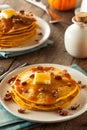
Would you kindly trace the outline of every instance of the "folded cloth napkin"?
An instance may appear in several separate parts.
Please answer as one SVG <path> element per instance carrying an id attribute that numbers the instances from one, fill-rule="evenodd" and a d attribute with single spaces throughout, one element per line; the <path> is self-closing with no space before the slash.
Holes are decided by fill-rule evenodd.
<path id="1" fill-rule="evenodd" d="M 3 106 L 0 104 L 0 130 L 22 130 L 23 128 L 27 128 L 27 127 L 31 128 L 36 126 L 39 125 L 41 124 L 37 123 L 26 121 L 22 119 L 18 118 L 15 116 L 14 116 L 5 110 Z"/>
<path id="2" fill-rule="evenodd" d="M 29 53 L 40 49 L 48 46 L 54 43 L 52 42 L 54 41 L 48 40 L 46 42 L 38 46 L 31 49 L 27 49 L 22 51 L 0 51 L 0 57 L 3 58 L 7 58 L 21 55 Z"/>
<path id="3" fill-rule="evenodd" d="M 79 66 L 75 64 L 74 64 L 69 67 L 71 67 L 81 72 L 87 76 L 87 73 L 81 68 Z"/>
<path id="4" fill-rule="evenodd" d="M 38 125 L 40 125 L 42 124 L 27 121 L 24 120 L 14 116 L 5 110 L 3 106 L 0 104 L 0 130 L 22 130 L 26 128 L 27 126 L 28 128 L 28 129 L 32 127 L 34 127 Z M 85 74 L 86 75 L 87 75 L 86 71 L 85 73 L 84 70 L 81 69 L 78 65 L 74 64 L 74 65 L 69 66 Z"/>

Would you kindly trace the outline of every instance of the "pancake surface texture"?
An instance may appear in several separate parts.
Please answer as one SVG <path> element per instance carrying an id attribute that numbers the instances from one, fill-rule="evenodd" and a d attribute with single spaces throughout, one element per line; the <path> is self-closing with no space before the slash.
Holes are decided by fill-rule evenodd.
<path id="1" fill-rule="evenodd" d="M 23 44 L 24 44 L 30 40 L 36 35 L 37 31 L 38 27 L 39 29 L 39 24 L 38 26 L 37 21 L 35 15 L 31 12 L 27 12 L 22 10 L 20 11 L 16 11 L 13 9 L 4 9 L 6 10 L 2 10 L 0 14 L 0 48 L 9 48 L 19 46 Z"/>
<path id="2" fill-rule="evenodd" d="M 34 110 L 42 110 L 46 111 L 51 110 L 55 110 L 59 108 L 64 108 L 71 104 L 72 101 L 76 98 L 79 93 L 80 89 L 77 83 L 76 82 L 66 70 L 64 70 L 57 68 L 49 66 L 33 66 L 35 67 L 31 67 L 18 74 L 14 82 L 11 84 L 10 89 L 12 96 L 13 99 L 17 104 L 23 108 Z"/>

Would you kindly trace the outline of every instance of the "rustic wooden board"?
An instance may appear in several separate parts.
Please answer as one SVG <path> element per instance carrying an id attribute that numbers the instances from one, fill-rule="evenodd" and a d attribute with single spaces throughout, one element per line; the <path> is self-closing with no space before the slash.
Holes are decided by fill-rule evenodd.
<path id="1" fill-rule="evenodd" d="M 53 44 L 49 46 L 36 51 L 31 53 L 20 56 L 10 58 L 6 59 L 0 59 L 0 65 L 2 65 L 5 69 L 5 71 L 10 68 L 8 67 L 15 66 L 19 61 L 21 64 L 27 62 L 28 64 L 43 63 L 53 63 L 57 64 L 68 65 L 68 66 L 73 64 L 77 64 L 87 72 L 87 58 L 85 59 L 78 59 L 71 56 L 66 52 L 64 44 L 64 35 L 65 31 L 70 24 L 72 24 L 72 22 L 71 20 L 74 15 L 74 10 L 69 11 L 65 12 L 63 12 L 55 11 L 59 14 L 66 20 L 68 24 L 60 23 L 54 24 L 50 24 L 49 21 L 48 15 L 42 10 L 28 3 L 23 0 L 1 0 L 0 3 L 1 4 L 10 4 L 12 8 L 16 9 L 17 10 L 29 10 L 33 12 L 38 16 L 42 18 L 47 21 L 51 29 L 51 34 L 49 39 L 55 42 Z M 60 123 L 50 124 L 42 124 L 42 125 L 35 128 L 30 129 L 32 130 L 67 130 L 86 130 L 87 128 L 87 126 L 85 127 L 81 125 L 86 121 L 87 123 L 87 113 L 85 113 L 81 116 L 79 116 L 79 117 L 72 120 Z M 47 3 L 47 0 L 44 0 L 45 3 Z"/>

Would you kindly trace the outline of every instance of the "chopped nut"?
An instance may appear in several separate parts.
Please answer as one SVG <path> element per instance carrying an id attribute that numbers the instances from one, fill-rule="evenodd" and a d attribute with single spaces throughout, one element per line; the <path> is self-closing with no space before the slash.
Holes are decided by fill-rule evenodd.
<path id="1" fill-rule="evenodd" d="M 43 67 L 41 66 L 37 66 L 38 71 L 39 70 L 43 70 Z"/>
<path id="2" fill-rule="evenodd" d="M 63 75 L 68 78 L 72 78 L 71 77 L 67 70 L 63 70 Z"/>
<path id="3" fill-rule="evenodd" d="M 40 40 L 37 39 L 34 41 L 38 42 Z"/>
<path id="4" fill-rule="evenodd" d="M 68 111 L 67 110 L 59 109 L 58 110 L 58 114 L 62 116 L 67 116 L 68 115 Z"/>
<path id="5" fill-rule="evenodd" d="M 25 11 L 24 10 L 20 10 L 20 13 L 23 15 Z"/>
<path id="6" fill-rule="evenodd" d="M 83 89 L 87 87 L 87 85 L 81 85 L 81 89 L 82 87 Z"/>
<path id="7" fill-rule="evenodd" d="M 38 34 L 38 35 L 42 35 L 42 32 L 41 32 L 39 33 Z"/>
<path id="8" fill-rule="evenodd" d="M 12 98 L 11 94 L 8 90 L 7 93 L 5 95 L 4 100 L 7 101 L 11 100 Z"/>
<path id="9" fill-rule="evenodd" d="M 16 79 L 15 82 L 16 85 L 20 85 L 21 84 L 21 80 L 20 79 Z"/>
<path id="10" fill-rule="evenodd" d="M 8 80 L 9 85 L 10 84 L 15 81 L 16 77 L 17 76 L 14 76 L 12 77 Z"/>
<path id="11" fill-rule="evenodd" d="M 78 84 L 81 84 L 83 82 L 79 81 L 78 80 Z"/>
<path id="12" fill-rule="evenodd" d="M 62 108 L 60 107 L 58 107 L 58 111 L 62 110 Z"/>
<path id="13" fill-rule="evenodd" d="M 72 108 L 69 109 L 73 110 L 77 110 L 80 105 L 81 104 L 76 104 L 70 107 Z"/>
<path id="14" fill-rule="evenodd" d="M 20 82 L 20 79 L 16 79 L 16 81 Z"/>
<path id="15" fill-rule="evenodd" d="M 63 78 L 61 76 L 57 75 L 55 77 L 56 80 L 61 80 Z"/>
<path id="16" fill-rule="evenodd" d="M 29 78 L 34 78 L 34 74 L 33 74 L 29 76 L 31 77 Z"/>
<path id="17" fill-rule="evenodd" d="M 23 86 L 27 85 L 27 82 L 25 81 L 23 82 L 22 83 Z"/>
<path id="18" fill-rule="evenodd" d="M 70 87 L 73 85 L 71 84 L 73 83 L 69 82 L 66 84 Z"/>
<path id="19" fill-rule="evenodd" d="M 67 70 L 63 70 L 63 73 L 66 74 L 67 72 Z"/>
<path id="20" fill-rule="evenodd" d="M 22 108 L 18 109 L 18 112 L 22 114 L 26 113 L 25 112 L 25 109 L 20 109 Z"/>

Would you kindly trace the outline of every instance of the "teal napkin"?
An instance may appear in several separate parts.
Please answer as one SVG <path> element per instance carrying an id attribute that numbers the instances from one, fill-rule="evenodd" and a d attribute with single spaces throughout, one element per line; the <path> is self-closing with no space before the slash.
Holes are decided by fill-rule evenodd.
<path id="1" fill-rule="evenodd" d="M 41 124 L 37 123 L 26 121 L 22 119 L 18 118 L 15 116 L 14 116 L 5 110 L 3 106 L 0 104 L 0 130 L 22 130 L 24 128 L 28 128 L 26 127 L 30 128 L 34 127 L 38 125 L 39 125 Z"/>
<path id="2" fill-rule="evenodd" d="M 39 46 L 38 46 L 34 48 L 21 51 L 0 51 L 0 58 L 7 58 L 21 55 L 29 53 L 40 49 L 48 46 L 54 43 L 52 42 L 54 41 L 48 40 L 47 41 Z"/>
<path id="3" fill-rule="evenodd" d="M 22 130 L 27 127 L 28 127 L 28 129 L 32 127 L 34 127 L 38 125 L 42 125 L 41 124 L 32 122 L 26 121 L 17 117 L 16 117 L 5 110 L 3 106 L 0 104 L 0 130 Z M 86 75 L 87 75 L 86 71 L 85 73 L 84 70 L 79 67 L 79 66 L 75 64 L 73 65 L 69 66 L 85 74 Z"/>
<path id="4" fill-rule="evenodd" d="M 74 64 L 69 67 L 71 67 L 81 72 L 87 76 L 87 73 L 81 68 L 79 66 L 75 64 Z"/>

